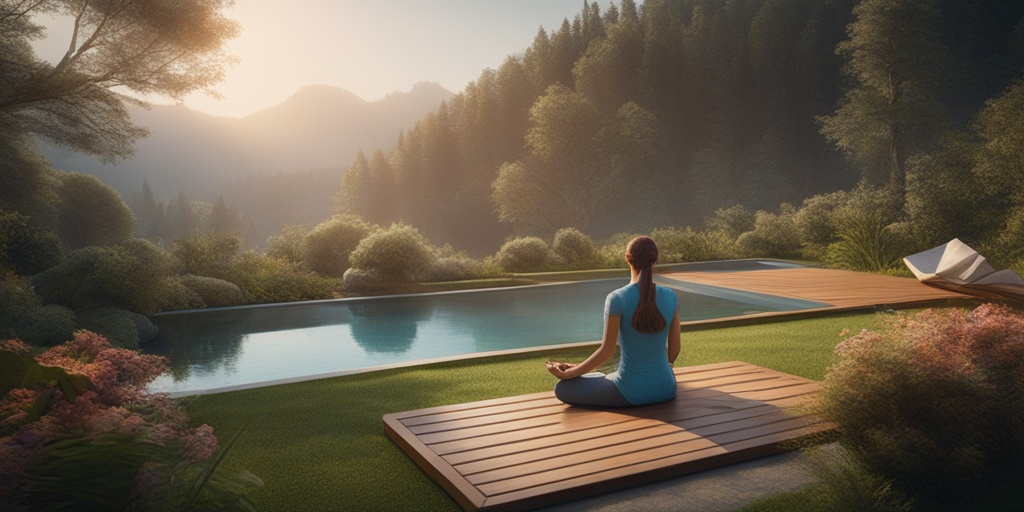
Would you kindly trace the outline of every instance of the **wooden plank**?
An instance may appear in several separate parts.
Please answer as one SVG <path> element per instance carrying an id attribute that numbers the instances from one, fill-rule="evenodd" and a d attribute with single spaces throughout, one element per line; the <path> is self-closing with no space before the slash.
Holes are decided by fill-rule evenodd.
<path id="1" fill-rule="evenodd" d="M 836 308 L 867 307 L 886 305 L 915 304 L 969 298 L 969 295 L 926 285 L 913 278 L 890 276 L 842 270 L 803 267 L 799 268 L 730 272 L 674 272 L 664 274 L 667 278 L 731 289 L 826 303 Z"/>
<path id="2" fill-rule="evenodd" d="M 485 501 L 487 510 L 526 510 L 606 493 L 706 470 L 779 452 L 778 444 L 817 431 L 812 426 L 802 431 L 785 432 L 737 443 L 728 447 L 717 446 L 666 459 L 651 461 L 618 470 L 576 477 L 532 488 L 489 497 Z"/>
<path id="3" fill-rule="evenodd" d="M 738 361 L 675 369 L 679 388 L 676 400 L 644 407 L 612 409 L 587 409 L 559 404 L 551 392 L 385 415 L 385 432 L 431 477 L 466 510 L 521 510 L 578 498 L 780 451 L 778 444 L 809 433 L 828 430 L 833 427 L 790 407 L 806 404 L 818 391 L 821 384 Z"/>
<path id="4" fill-rule="evenodd" d="M 657 444 L 637 443 L 624 447 L 610 447 L 579 456 L 571 456 L 517 468 L 513 471 L 501 470 L 481 475 L 471 476 L 468 480 L 472 483 L 478 483 L 477 487 L 485 496 L 490 496 L 539 486 L 565 479 L 567 475 L 588 475 L 625 468 L 638 464 L 664 460 L 687 455 L 696 450 L 713 447 L 725 447 L 726 443 L 719 443 L 708 437 L 697 437 L 687 442 L 672 442 L 672 438 Z M 794 430 L 806 426 L 804 418 L 791 418 L 786 421 L 773 423 L 756 428 L 731 433 L 727 438 L 736 442 Z M 681 431 L 680 437 L 692 437 Z"/>
<path id="5" fill-rule="evenodd" d="M 463 476 L 431 450 L 420 442 L 416 436 L 403 427 L 397 417 L 393 415 L 386 415 L 383 419 L 386 433 L 420 468 L 429 477 L 438 484 L 465 510 L 478 510 L 484 505 L 484 495 L 474 486 L 465 480 Z"/>

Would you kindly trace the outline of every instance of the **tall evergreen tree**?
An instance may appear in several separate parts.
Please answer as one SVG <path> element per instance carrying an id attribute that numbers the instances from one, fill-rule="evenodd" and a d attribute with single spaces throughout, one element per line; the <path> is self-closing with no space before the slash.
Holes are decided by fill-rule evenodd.
<path id="1" fill-rule="evenodd" d="M 159 239 L 164 230 L 164 208 L 163 204 L 157 201 L 147 180 L 144 180 L 140 191 L 132 195 L 129 204 L 136 217 L 138 224 L 138 233 L 140 237 L 152 240 Z"/>
<path id="2" fill-rule="evenodd" d="M 863 167 L 864 176 L 869 182 L 894 186 L 901 189 L 904 184 L 906 159 L 914 150 L 926 148 L 936 141 L 946 119 L 946 111 L 941 102 L 942 72 L 948 60 L 948 50 L 942 45 L 939 30 L 939 13 L 935 0 L 919 0 L 900 2 L 884 0 L 863 0 L 854 9 L 856 20 L 848 26 L 849 39 L 839 45 L 836 50 L 848 58 L 844 71 L 856 84 L 846 93 L 835 113 L 821 118 L 823 134 Z"/>
<path id="3" fill-rule="evenodd" d="M 183 190 L 179 194 L 168 203 L 165 213 L 165 224 L 166 230 L 163 234 L 163 238 L 167 241 L 171 241 L 190 236 L 196 231 L 199 225 L 199 220 L 197 215 L 194 211 L 191 202 L 186 196 Z"/>
<path id="4" fill-rule="evenodd" d="M 218 196 L 210 212 L 207 222 L 208 229 L 214 232 L 223 233 L 240 233 L 241 229 L 241 220 L 239 214 L 227 204 L 222 196 Z"/>

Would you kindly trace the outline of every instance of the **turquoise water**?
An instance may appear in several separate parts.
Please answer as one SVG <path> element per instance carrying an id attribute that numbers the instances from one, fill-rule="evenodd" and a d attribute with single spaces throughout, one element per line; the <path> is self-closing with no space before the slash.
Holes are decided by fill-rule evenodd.
<path id="1" fill-rule="evenodd" d="M 447 293 L 355 299 L 254 307 L 230 308 L 158 315 L 155 320 L 162 334 L 144 347 L 144 352 L 168 356 L 172 372 L 152 383 L 150 390 L 183 394 L 283 380 L 296 380 L 350 370 L 468 354 L 599 340 L 602 331 L 604 297 L 611 291 L 628 283 L 627 279 L 604 279 L 584 282 Z M 659 282 L 675 289 L 680 298 L 680 317 L 684 321 L 818 307 L 823 305 L 664 279 L 659 276 Z"/>

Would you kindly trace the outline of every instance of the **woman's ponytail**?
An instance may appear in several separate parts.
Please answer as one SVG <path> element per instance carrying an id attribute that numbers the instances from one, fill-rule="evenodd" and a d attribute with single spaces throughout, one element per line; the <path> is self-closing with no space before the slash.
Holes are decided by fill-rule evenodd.
<path id="1" fill-rule="evenodd" d="M 632 318 L 632 325 L 637 331 L 647 333 L 659 332 L 665 327 L 666 321 L 658 309 L 656 301 L 656 287 L 653 281 L 653 264 L 657 261 L 658 255 L 657 245 L 650 237 L 640 236 L 631 241 L 627 248 L 626 258 L 630 265 L 639 270 L 639 287 L 640 297 L 639 304 Z"/>

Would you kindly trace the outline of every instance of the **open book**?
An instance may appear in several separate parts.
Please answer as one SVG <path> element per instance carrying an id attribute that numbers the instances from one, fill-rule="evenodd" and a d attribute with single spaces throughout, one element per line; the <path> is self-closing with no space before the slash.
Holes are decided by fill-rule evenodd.
<path id="1" fill-rule="evenodd" d="M 921 282 L 932 285 L 972 294 L 1014 300 L 1024 300 L 1024 280 L 1011 270 L 1006 269 L 997 271 L 988 263 L 984 257 L 958 239 L 953 240 L 935 248 L 905 257 L 903 261 Z"/>

